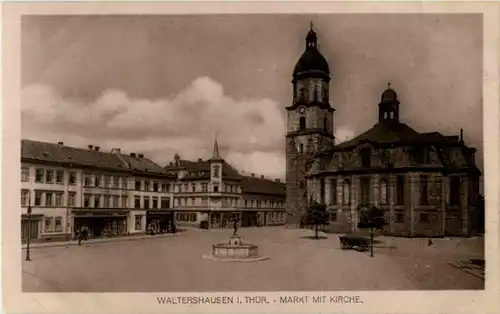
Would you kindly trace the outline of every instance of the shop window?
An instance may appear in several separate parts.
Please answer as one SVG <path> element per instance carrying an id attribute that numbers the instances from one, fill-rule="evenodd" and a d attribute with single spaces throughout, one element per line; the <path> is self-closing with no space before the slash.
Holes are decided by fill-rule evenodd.
<path id="1" fill-rule="evenodd" d="M 28 182 L 29 180 L 29 168 L 27 167 L 22 167 L 21 170 L 21 181 L 24 182 Z"/>
<path id="2" fill-rule="evenodd" d="M 39 183 L 43 183 L 44 182 L 45 174 L 44 169 L 36 169 L 36 171 L 35 182 Z"/>
<path id="3" fill-rule="evenodd" d="M 46 183 L 53 183 L 54 179 L 54 174 L 53 170 L 46 170 Z"/>
<path id="4" fill-rule="evenodd" d="M 428 223 L 429 221 L 429 217 L 428 213 L 420 213 L 419 217 L 420 219 L 418 220 L 422 223 Z"/>
<path id="5" fill-rule="evenodd" d="M 45 217 L 44 220 L 44 233 L 53 232 L 52 219 L 52 217 Z"/>
<path id="6" fill-rule="evenodd" d="M 63 231 L 62 224 L 62 217 L 55 217 L 54 231 L 57 232 L 61 232 Z"/>
<path id="7" fill-rule="evenodd" d="M 196 222 L 197 220 L 197 214 L 195 213 L 190 213 L 189 219 L 190 217 L 190 222 Z"/>
<path id="8" fill-rule="evenodd" d="M 143 216 L 141 215 L 135 215 L 135 230 L 142 230 L 142 222 Z"/>
<path id="9" fill-rule="evenodd" d="M 396 222 L 399 223 L 403 223 L 404 221 L 404 214 L 402 213 L 397 213 L 396 216 Z"/>

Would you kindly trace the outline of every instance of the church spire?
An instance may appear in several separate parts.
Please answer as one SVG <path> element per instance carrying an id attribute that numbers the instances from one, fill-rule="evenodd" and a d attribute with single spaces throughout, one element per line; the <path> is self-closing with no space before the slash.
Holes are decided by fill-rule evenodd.
<path id="1" fill-rule="evenodd" d="M 214 144 L 213 149 L 213 154 L 211 158 L 209 159 L 212 161 L 219 161 L 223 160 L 220 156 L 219 152 L 219 148 L 217 140 L 217 136 L 215 136 Z"/>

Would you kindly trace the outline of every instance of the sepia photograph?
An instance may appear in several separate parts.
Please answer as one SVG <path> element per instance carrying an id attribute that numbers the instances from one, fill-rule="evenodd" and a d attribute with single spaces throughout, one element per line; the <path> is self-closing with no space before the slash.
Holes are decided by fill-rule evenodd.
<path id="1" fill-rule="evenodd" d="M 152 302 L 162 305 L 249 305 L 364 304 L 362 291 L 486 291 L 486 263 L 487 195 L 485 187 L 490 174 L 486 166 L 484 110 L 484 16 L 480 13 L 297 13 L 161 14 L 25 14 L 19 18 L 19 138 L 9 138 L 20 152 L 18 163 L 10 166 L 15 179 L 20 166 L 20 188 L 11 192 L 21 204 L 9 210 L 14 218 L 3 223 L 20 225 L 16 235 L 21 293 L 156 293 Z"/>

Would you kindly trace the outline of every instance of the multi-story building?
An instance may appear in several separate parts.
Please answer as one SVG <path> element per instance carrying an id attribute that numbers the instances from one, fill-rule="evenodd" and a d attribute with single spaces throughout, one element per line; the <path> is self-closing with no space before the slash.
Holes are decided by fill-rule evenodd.
<path id="1" fill-rule="evenodd" d="M 242 226 L 260 226 L 283 225 L 285 221 L 284 209 L 285 193 L 285 185 L 278 180 L 272 180 L 262 177 L 256 177 L 253 173 L 250 177 L 241 174 L 220 156 L 217 141 L 215 141 L 213 155 L 210 159 L 193 161 L 183 160 L 176 154 L 173 161 L 165 167 L 165 170 L 177 176 L 174 191 L 174 207 L 176 211 L 176 222 L 180 224 L 198 226 L 202 228 L 228 228 L 233 226 L 232 221 L 236 216 L 240 221 Z"/>
<path id="2" fill-rule="evenodd" d="M 26 140 L 22 140 L 21 169 L 22 238 L 26 239 L 29 234 L 32 239 L 49 240 L 72 238 L 82 226 L 87 226 L 92 236 L 105 236 L 144 233 L 147 225 L 155 226 L 157 232 L 167 230 L 173 220 L 172 203 L 172 184 L 175 178 L 161 167 L 142 155 L 133 153 L 129 155 L 122 154 L 120 149 L 115 149 L 111 152 L 102 152 L 98 146 L 89 145 L 87 150 L 65 146 L 62 142 L 55 144 Z M 28 222 L 27 207 L 33 208 Z"/>
<path id="3" fill-rule="evenodd" d="M 378 122 L 370 129 L 349 141 L 334 145 L 333 118 L 334 109 L 330 106 L 328 90 L 330 75 L 328 64 L 317 48 L 317 37 L 312 28 L 306 38 L 306 50 L 296 65 L 293 76 L 294 91 L 293 104 L 287 108 L 288 114 L 286 142 L 287 174 L 287 224 L 300 225 L 308 206 L 313 202 L 324 203 L 330 212 L 330 228 L 337 232 L 348 232 L 357 230 L 359 205 L 374 205 L 384 210 L 387 223 L 385 233 L 403 236 L 468 236 L 480 230 L 479 219 L 482 215 L 480 208 L 479 181 L 481 174 L 475 164 L 475 149 L 464 144 L 462 130 L 459 136 L 445 136 L 438 132 L 419 133 L 400 120 L 400 104 L 396 92 L 390 87 L 383 92 L 378 107 Z"/>

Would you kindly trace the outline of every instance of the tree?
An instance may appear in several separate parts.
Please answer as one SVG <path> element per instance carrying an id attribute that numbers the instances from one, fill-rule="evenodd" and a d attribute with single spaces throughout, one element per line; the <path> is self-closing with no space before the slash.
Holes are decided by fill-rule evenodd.
<path id="1" fill-rule="evenodd" d="M 329 224 L 329 214 L 326 209 L 326 205 L 315 202 L 307 209 L 305 220 L 306 220 L 306 224 L 310 226 L 314 226 L 315 230 L 315 239 L 318 239 L 318 229 L 319 225 L 324 226 Z"/>
<path id="2" fill-rule="evenodd" d="M 381 209 L 373 205 L 358 205 L 358 211 L 359 215 L 358 228 L 365 229 L 370 229 L 370 245 L 371 257 L 373 257 L 373 249 L 374 235 L 374 231 L 382 229 L 387 223 L 384 218 L 384 210 Z"/>

